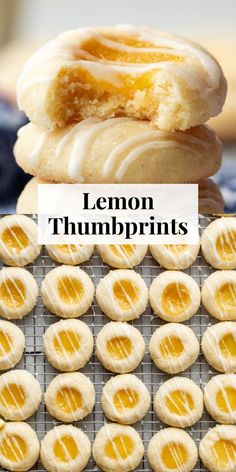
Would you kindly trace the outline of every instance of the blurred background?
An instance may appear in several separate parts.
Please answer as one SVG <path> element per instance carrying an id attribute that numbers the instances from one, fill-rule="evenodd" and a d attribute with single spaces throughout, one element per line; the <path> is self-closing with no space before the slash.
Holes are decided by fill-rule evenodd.
<path id="1" fill-rule="evenodd" d="M 224 158 L 222 168 L 214 178 L 222 190 L 226 204 L 225 211 L 229 213 L 236 212 L 236 0 L 200 0 L 193 2 L 186 0 L 39 0 L 0 0 L 0 213 L 7 213 L 14 212 L 17 197 L 30 177 L 26 175 L 16 166 L 12 153 L 12 148 L 16 138 L 17 129 L 26 122 L 26 117 L 17 109 L 16 102 L 15 86 L 18 75 L 24 63 L 31 54 L 46 41 L 62 31 L 88 25 L 110 25 L 120 23 L 146 24 L 157 28 L 182 34 L 203 44 L 219 61 L 227 78 L 229 87 L 227 100 L 223 113 L 210 123 L 216 130 L 223 142 L 224 148 Z"/>

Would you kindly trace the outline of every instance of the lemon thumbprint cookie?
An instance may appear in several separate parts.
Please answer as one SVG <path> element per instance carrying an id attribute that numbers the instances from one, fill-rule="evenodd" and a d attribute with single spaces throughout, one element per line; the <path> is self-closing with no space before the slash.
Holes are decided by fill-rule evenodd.
<path id="1" fill-rule="evenodd" d="M 7 419 L 15 421 L 20 420 L 25 420 L 34 414 L 38 409 L 41 399 L 42 394 L 40 385 L 38 381 L 30 372 L 23 370 L 12 370 L 5 373 L 0 376 L 0 415 Z"/>
<path id="2" fill-rule="evenodd" d="M 0 260 L 10 266 L 24 266 L 34 261 L 38 256 L 42 247 L 37 244 L 38 229 L 36 224 L 32 219 L 22 215 L 8 215 L 0 219 Z"/>
<path id="3" fill-rule="evenodd" d="M 98 245 L 97 248 L 100 255 L 104 263 L 108 264 L 112 267 L 119 269 L 131 269 L 141 263 L 145 256 L 147 252 L 148 246 L 146 245 L 122 244 L 124 245 Z"/>
<path id="4" fill-rule="evenodd" d="M 231 320 L 236 320 L 236 271 L 230 270 L 221 271 L 217 271 L 211 274 L 205 281 L 202 288 L 202 302 L 207 311 L 214 317 L 222 321 Z"/>
<path id="5" fill-rule="evenodd" d="M 155 260 L 162 266 L 167 269 L 174 270 L 179 270 L 188 268 L 196 260 L 200 247 L 200 243 L 197 245 L 150 245 L 149 248 L 152 255 Z"/>
<path id="6" fill-rule="evenodd" d="M 201 246 L 204 257 L 209 264 L 213 267 L 217 269 L 236 269 L 236 217 L 222 217 L 211 222 L 204 231 L 201 240 Z"/>
<path id="7" fill-rule="evenodd" d="M 47 432 L 42 441 L 41 444 L 40 458 L 45 469 L 49 472 L 79 472 L 85 469 L 91 454 L 91 445 L 88 438 L 83 431 L 71 425 L 60 425 Z"/>
<path id="8" fill-rule="evenodd" d="M 69 122 L 76 121 L 92 116 L 98 116 L 104 119 L 112 116 L 123 115 L 150 120 L 163 129 L 179 129 L 184 130 L 203 122 L 220 113 L 225 99 L 226 91 L 226 82 L 221 69 L 216 60 L 200 46 L 180 36 L 158 31 L 143 26 L 119 25 L 111 27 L 89 27 L 63 33 L 40 49 L 26 64 L 18 81 L 17 92 L 19 108 L 25 111 L 30 120 L 43 128 L 53 128 L 64 125 Z"/>
<path id="9" fill-rule="evenodd" d="M 90 379 L 83 374 L 78 372 L 59 374 L 50 382 L 45 394 L 45 401 L 47 409 L 52 416 L 64 422 L 72 422 L 80 420 L 90 414 L 93 409 L 95 402 L 95 392 L 94 387 Z"/>
<path id="10" fill-rule="evenodd" d="M 22 357 L 24 351 L 25 343 L 25 337 L 21 329 L 17 326 L 10 322 L 4 320 L 0 320 L 0 370 L 6 370 L 15 366 L 19 362 Z"/>
<path id="11" fill-rule="evenodd" d="M 38 289 L 37 284 L 32 275 L 26 269 L 9 267 L 10 268 L 3 268 L 0 272 L 0 316 L 9 320 L 16 319 L 20 319 L 29 314 L 36 304 L 38 295 Z"/>
<path id="12" fill-rule="evenodd" d="M 165 428 L 156 433 L 149 442 L 147 454 L 149 462 L 154 472 L 191 472 L 194 468 L 197 462 L 198 456 L 197 448 L 193 440 L 189 434 L 183 430 L 176 428 Z"/>
<path id="13" fill-rule="evenodd" d="M 155 314 L 157 315 L 165 321 L 180 322 L 188 319 L 196 313 L 200 305 L 200 289 L 194 280 L 188 275 L 179 271 L 164 271 L 153 280 L 149 292 L 149 297 L 151 306 Z"/>
<path id="14" fill-rule="evenodd" d="M 165 423 L 169 425 L 183 428 L 191 426 L 197 422 L 201 417 L 203 413 L 203 395 L 201 390 L 191 379 L 183 377 L 173 377 L 162 384 L 157 392 L 154 402 L 154 409 L 158 417 Z"/>
<path id="15" fill-rule="evenodd" d="M 118 270 L 111 271 L 102 279 L 100 281 L 97 287 L 96 294 L 96 299 L 101 310 L 112 320 L 127 321 L 137 318 L 145 311 L 148 301 L 148 289 L 144 281 L 140 275 L 133 270 L 123 269 L 116 269 Z"/>
<path id="16" fill-rule="evenodd" d="M 47 274 L 42 283 L 41 290 L 43 301 L 48 310 L 60 317 L 65 318 L 75 318 L 84 314 L 90 307 L 92 303 L 94 295 L 94 286 L 92 281 L 86 272 L 79 268 L 79 267 L 63 265 L 55 268 Z"/>
<path id="17" fill-rule="evenodd" d="M 205 406 L 208 412 L 218 423 L 231 424 L 236 423 L 236 374 L 221 374 L 219 375 L 213 376 L 206 386 L 204 392 L 204 400 Z"/>
<path id="18" fill-rule="evenodd" d="M 94 245 L 74 244 L 69 245 L 63 244 L 65 245 L 46 245 L 47 251 L 51 259 L 59 263 L 71 265 L 76 265 L 81 264 L 89 260 L 93 253 L 94 249 Z"/>
<path id="19" fill-rule="evenodd" d="M 221 322 L 207 328 L 202 338 L 202 350 L 205 357 L 208 363 L 215 369 L 220 372 L 229 372 L 236 373 L 236 323 L 228 321 L 229 322 Z"/>
<path id="20" fill-rule="evenodd" d="M 40 448 L 36 433 L 31 426 L 24 422 L 7 422 L 0 430 L 0 465 L 5 469 L 12 471 L 29 471 L 37 461 L 39 456 L 39 452 Z"/>
<path id="21" fill-rule="evenodd" d="M 70 319 L 66 320 L 62 320 L 49 326 L 45 332 L 43 339 L 43 345 L 46 356 L 51 365 L 57 369 L 63 371 L 74 371 L 83 367 L 89 360 L 93 351 L 93 336 L 88 326 L 82 321 L 75 319 Z"/>
<path id="22" fill-rule="evenodd" d="M 111 423 L 103 426 L 98 432 L 95 438 L 92 451 L 93 452 L 93 456 L 98 467 L 105 472 L 127 472 L 135 470 L 141 461 L 144 454 L 144 447 L 141 438 L 135 429 L 129 426 Z"/>
<path id="23" fill-rule="evenodd" d="M 103 410 L 106 416 L 112 421 L 123 424 L 133 424 L 142 419 L 146 414 L 150 406 L 151 397 L 148 390 L 142 381 L 132 374 L 123 374 L 111 378 L 105 385 L 103 389 L 101 401 Z"/>
<path id="24" fill-rule="evenodd" d="M 149 345 L 149 349 L 152 360 L 159 369 L 170 374 L 173 374 L 181 372 L 185 370 L 195 362 L 199 354 L 199 343 L 195 334 L 189 327 L 178 323 L 168 323 L 156 329 L 151 338 Z"/>
<path id="25" fill-rule="evenodd" d="M 228 425 L 217 425 L 217 426 L 209 430 L 200 442 L 199 449 L 200 458 L 207 469 L 211 472 L 235 472 L 236 468 L 236 426 Z"/>
<path id="26" fill-rule="evenodd" d="M 139 330 L 130 324 L 123 322 L 109 322 L 99 332 L 96 343 L 96 355 L 104 367 L 108 370 L 115 373 L 128 373 L 136 369 L 144 357 L 145 349 L 145 342 Z"/>

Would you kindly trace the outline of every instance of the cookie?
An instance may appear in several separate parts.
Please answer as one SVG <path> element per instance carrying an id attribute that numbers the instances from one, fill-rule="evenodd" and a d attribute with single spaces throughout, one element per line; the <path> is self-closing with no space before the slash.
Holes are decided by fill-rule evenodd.
<path id="1" fill-rule="evenodd" d="M 236 426 L 230 425 L 218 425 L 208 431 L 200 442 L 199 449 L 199 454 L 202 461 L 206 468 L 211 472 L 234 472 L 236 467 Z"/>
<path id="2" fill-rule="evenodd" d="M 24 422 L 9 422 L 4 424 L 0 431 L 0 465 L 9 471 L 29 471 L 37 461 L 39 456 L 40 445 L 36 434 L 31 426 Z"/>
<path id="3" fill-rule="evenodd" d="M 236 320 L 236 272 L 232 270 L 223 270 L 211 273 L 204 282 L 202 289 L 202 301 L 203 305 L 210 314 L 214 317 L 222 321 Z"/>
<path id="4" fill-rule="evenodd" d="M 224 270 L 231 269 L 236 269 L 236 217 L 222 217 L 211 222 L 206 228 L 203 232 L 201 240 L 201 247 L 203 255 L 206 260 L 213 268 L 218 269 Z"/>
<path id="5" fill-rule="evenodd" d="M 217 323 L 213 325 L 208 327 L 204 333 L 202 339 L 202 345 L 201 345 L 203 353 L 208 363 L 216 370 L 220 372 L 232 373 L 236 373 L 236 322 L 230 321 L 224 321 L 226 322 Z"/>

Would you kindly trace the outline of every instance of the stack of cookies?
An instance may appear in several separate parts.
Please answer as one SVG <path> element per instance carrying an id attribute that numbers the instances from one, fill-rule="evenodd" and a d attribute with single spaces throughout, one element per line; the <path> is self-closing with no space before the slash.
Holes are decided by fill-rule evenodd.
<path id="1" fill-rule="evenodd" d="M 121 25 L 113 27 L 84 28 L 62 34 L 39 50 L 26 64 L 18 81 L 18 106 L 25 111 L 31 122 L 20 130 L 15 148 L 16 161 L 21 168 L 35 177 L 26 187 L 18 202 L 18 212 L 31 213 L 36 211 L 36 191 L 38 182 L 71 183 L 200 183 L 200 213 L 223 212 L 223 203 L 221 194 L 213 182 L 207 179 L 217 171 L 221 163 L 221 146 L 214 132 L 202 124 L 220 113 L 226 97 L 226 82 L 220 67 L 214 58 L 197 44 L 178 36 L 143 27 Z"/>

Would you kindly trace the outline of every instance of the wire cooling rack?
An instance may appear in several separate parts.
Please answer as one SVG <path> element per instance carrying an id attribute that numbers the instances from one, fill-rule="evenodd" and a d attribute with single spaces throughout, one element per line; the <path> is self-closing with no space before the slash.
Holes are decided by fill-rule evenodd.
<path id="1" fill-rule="evenodd" d="M 147 472 L 151 471 L 146 454 L 148 444 L 152 436 L 159 430 L 165 426 L 158 419 L 153 410 L 153 399 L 160 385 L 171 376 L 158 370 L 151 360 L 148 351 L 149 340 L 156 328 L 165 323 L 153 314 L 149 305 L 144 314 L 137 320 L 130 322 L 140 330 L 146 342 L 146 350 L 144 358 L 141 364 L 134 372 L 146 385 L 152 395 L 152 403 L 149 411 L 143 420 L 133 425 L 141 436 L 145 447 L 145 456 L 136 471 L 140 472 Z M 52 379 L 59 373 L 48 362 L 42 351 L 42 336 L 49 325 L 59 320 L 58 316 L 50 314 L 43 305 L 41 296 L 39 296 L 37 305 L 31 314 L 16 323 L 24 332 L 26 339 L 26 346 L 23 358 L 15 368 L 27 369 L 39 380 L 43 393 Z M 96 394 L 96 403 L 93 412 L 82 421 L 74 423 L 85 432 L 93 443 L 96 433 L 106 421 L 101 405 L 101 397 L 103 385 L 113 374 L 106 371 L 93 353 L 89 362 L 81 371 L 89 377 L 95 386 Z M 184 372 L 177 375 L 189 377 L 202 388 L 216 372 L 208 364 L 201 353 L 195 364 Z M 59 423 L 47 411 L 43 400 L 35 415 L 27 421 L 35 430 L 40 440 L 44 437 L 45 433 Z M 50 270 L 58 265 L 50 259 L 44 247 L 40 255 L 33 265 L 27 266 L 40 287 L 43 279 Z M 94 300 L 92 307 L 81 319 L 91 328 L 95 342 L 99 330 L 110 320 L 102 313 Z M 112 269 L 103 263 L 97 253 L 95 253 L 87 263 L 80 265 L 92 278 L 96 287 L 101 278 Z M 142 263 L 135 269 L 143 278 L 149 288 L 153 279 L 163 270 L 148 252 Z M 194 331 L 200 341 L 204 332 L 209 325 L 217 322 L 201 306 L 196 315 L 186 322 Z M 207 276 L 213 271 L 199 253 L 197 259 L 191 267 L 184 271 L 192 277 L 197 283 L 201 287 Z M 187 430 L 198 446 L 200 440 L 210 428 L 215 426 L 214 420 L 204 411 L 202 418 L 197 424 Z M 212 221 L 213 217 L 200 217 L 199 222 L 200 232 Z M 99 470 L 91 457 L 85 471 L 90 472 Z M 202 472 L 206 470 L 199 460 L 194 470 L 194 472 Z M 44 472 L 42 465 L 39 461 L 32 470 L 36 472 Z"/>

